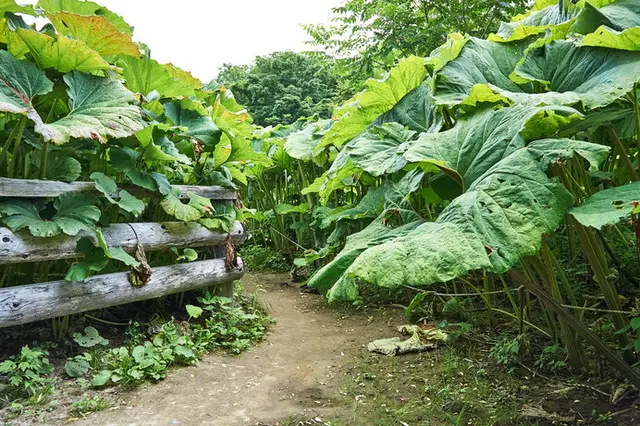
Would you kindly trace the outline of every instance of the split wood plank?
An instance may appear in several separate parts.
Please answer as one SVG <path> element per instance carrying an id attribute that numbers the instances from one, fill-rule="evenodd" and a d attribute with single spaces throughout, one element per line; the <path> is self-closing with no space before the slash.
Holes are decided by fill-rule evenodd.
<path id="1" fill-rule="evenodd" d="M 239 279 L 244 275 L 244 266 L 242 260 L 238 260 L 239 266 L 231 270 L 226 269 L 224 259 L 215 259 L 154 268 L 150 282 L 141 287 L 134 287 L 129 281 L 128 272 L 99 275 L 77 282 L 57 281 L 19 286 L 0 288 L 0 328 L 14 326 L 47 319 L 105 308 L 118 305 L 156 298 L 171 294 L 230 283 Z"/>
<path id="2" fill-rule="evenodd" d="M 240 222 L 236 222 L 234 228 L 230 233 L 210 230 L 197 223 L 173 222 L 164 223 L 146 223 L 116 224 L 102 228 L 102 232 L 108 245 L 121 247 L 126 251 L 134 253 L 139 242 L 146 252 L 158 251 L 173 248 L 213 246 L 224 245 L 230 234 L 235 244 L 241 244 L 246 236 L 245 228 Z M 81 256 L 76 251 L 76 247 L 79 240 L 84 237 L 89 237 L 97 246 L 97 240 L 94 232 L 83 231 L 77 236 L 73 237 L 64 235 L 48 238 L 42 238 L 34 237 L 26 230 L 16 233 L 7 228 L 0 228 L 0 264 L 37 262 L 75 258 Z"/>
<path id="3" fill-rule="evenodd" d="M 33 198 L 55 198 L 66 192 L 79 192 L 90 193 L 99 196 L 103 195 L 95 187 L 94 182 L 75 182 L 69 183 L 54 181 L 27 179 L 4 178 L 0 176 L 0 197 Z M 197 195 L 213 200 L 219 200 L 221 201 L 237 199 L 237 193 L 232 189 L 216 186 L 175 185 L 172 187 L 177 188 L 181 191 L 181 198 L 187 198 L 187 194 L 191 192 Z M 122 185 L 118 187 L 127 191 L 135 196 L 152 198 L 159 197 L 158 193 L 137 186 L 129 185 Z M 111 194 L 113 198 L 119 198 L 118 194 Z"/>

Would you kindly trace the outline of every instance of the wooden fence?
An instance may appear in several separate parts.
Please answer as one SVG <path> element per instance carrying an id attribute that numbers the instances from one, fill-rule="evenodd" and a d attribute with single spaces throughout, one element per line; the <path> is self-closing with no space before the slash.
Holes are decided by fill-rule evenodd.
<path id="1" fill-rule="evenodd" d="M 12 326 L 144 300 L 205 287 L 218 286 L 221 295 L 233 296 L 233 282 L 245 275 L 242 260 L 238 259 L 238 266 L 228 269 L 225 260 L 225 246 L 229 236 L 237 245 L 245 240 L 245 228 L 237 221 L 231 233 L 212 231 L 196 223 L 167 222 L 162 223 L 137 223 L 115 224 L 101 229 L 108 245 L 121 247 L 128 252 L 134 252 L 139 245 L 147 252 L 189 247 L 214 247 L 215 259 L 153 268 L 150 281 L 143 286 L 137 287 L 130 284 L 128 272 L 98 275 L 79 282 L 55 281 L 0 288 L 0 328 Z M 8 229 L 0 227 L 0 265 L 70 259 L 81 256 L 76 251 L 77 241 L 86 236 L 96 241 L 95 233 L 85 232 L 73 237 L 63 235 L 50 238 L 35 238 L 26 231 L 15 233 Z M 101 195 L 92 182 L 65 183 L 61 182 L 0 178 L 0 198 L 55 198 L 66 192 L 80 192 Z M 189 192 L 217 201 L 234 201 L 237 197 L 235 191 L 220 187 L 177 186 L 185 195 Z M 124 187 L 129 192 L 137 196 L 153 198 L 158 194 L 135 187 Z"/>

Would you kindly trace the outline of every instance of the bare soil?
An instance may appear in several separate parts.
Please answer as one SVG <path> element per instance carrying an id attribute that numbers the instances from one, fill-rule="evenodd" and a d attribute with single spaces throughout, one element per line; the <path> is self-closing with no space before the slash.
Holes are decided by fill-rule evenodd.
<path id="1" fill-rule="evenodd" d="M 216 425 L 224 426 L 273 425 L 290 416 L 301 416 L 306 418 L 341 417 L 350 410 L 339 398 L 340 387 L 343 382 L 343 370 L 349 359 L 371 340 L 395 335 L 395 327 L 403 320 L 398 310 L 383 310 L 370 317 L 351 313 L 343 316 L 325 307 L 319 295 L 301 293 L 297 286 L 289 284 L 289 277 L 285 275 L 246 276 L 244 284 L 247 291 L 258 291 L 260 299 L 276 322 L 264 342 L 250 351 L 239 356 L 216 354 L 208 356 L 196 366 L 173 370 L 162 383 L 145 385 L 134 390 L 113 395 L 119 406 L 89 416 L 74 423 L 78 425 Z"/>

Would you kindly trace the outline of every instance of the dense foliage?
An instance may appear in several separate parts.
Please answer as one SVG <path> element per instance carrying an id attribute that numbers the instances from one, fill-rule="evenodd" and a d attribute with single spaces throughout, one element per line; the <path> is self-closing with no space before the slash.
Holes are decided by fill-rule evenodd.
<path id="1" fill-rule="evenodd" d="M 144 267 L 145 259 L 132 257 L 117 247 L 106 247 L 98 227 L 120 221 L 155 220 L 172 217 L 181 221 L 196 221 L 211 229 L 231 230 L 236 220 L 236 207 L 231 201 L 212 204 L 209 200 L 190 193 L 183 194 L 171 184 L 219 185 L 235 189 L 237 180 L 244 181 L 240 168 L 246 161 L 269 161 L 251 149 L 250 117 L 225 87 L 207 88 L 190 74 L 170 64 L 160 64 L 148 56 L 144 47 L 131 41 L 132 28 L 120 17 L 94 3 L 74 0 L 62 3 L 42 0 L 36 7 L 18 6 L 12 1 L 2 2 L 0 28 L 0 176 L 12 178 L 37 178 L 64 181 L 93 180 L 106 200 L 80 194 L 64 194 L 51 203 L 34 203 L 23 200 L 3 200 L 0 204 L 1 221 L 15 232 L 27 228 L 36 237 L 51 237 L 62 234 L 75 236 L 82 231 L 96 232 L 98 247 L 83 239 L 78 248 L 85 259 L 68 270 L 67 279 L 78 280 L 104 269 L 111 260 L 136 268 Z M 158 200 L 137 198 L 123 187 L 131 185 L 156 194 Z M 39 30 L 22 19 L 25 14 L 48 20 Z"/>
<path id="2" fill-rule="evenodd" d="M 633 310 L 625 311 L 620 294 L 636 296 L 640 254 L 639 191 L 638 184 L 640 121 L 638 100 L 640 15 L 636 3 L 629 0 L 578 2 L 539 0 L 528 12 L 500 25 L 499 30 L 485 39 L 455 33 L 428 57 L 408 56 L 382 79 L 367 80 L 364 90 L 335 110 L 332 119 L 259 130 L 263 152 L 275 162 L 270 168 L 244 167 L 249 179 L 248 201 L 262 210 L 253 217 L 259 229 L 272 231 L 271 242 L 288 245 L 289 252 L 307 248 L 295 264 L 317 264 L 322 258 L 333 259 L 308 281 L 331 300 L 357 300 L 362 283 L 389 289 L 416 288 L 450 282 L 476 293 L 479 282 L 487 309 L 519 320 L 521 334 L 526 323 L 542 334 L 561 340 L 567 348 L 570 365 L 588 364 L 576 334 L 579 323 L 563 315 L 556 317 L 561 305 L 573 307 L 577 318 L 582 320 L 594 297 L 605 300 L 610 322 L 622 351 L 640 343 L 627 333 Z M 527 283 L 545 289 L 554 299 L 533 310 L 517 301 L 517 283 L 503 275 L 515 268 Z M 500 281 L 507 297 L 500 302 L 494 295 Z M 253 187 L 265 188 L 275 180 L 277 189 L 266 195 Z M 420 293 L 415 305 L 429 293 Z"/>
<path id="3" fill-rule="evenodd" d="M 256 124 L 263 125 L 290 124 L 303 117 L 312 117 L 329 118 L 336 101 L 338 93 L 338 83 L 332 69 L 326 66 L 326 62 L 305 54 L 287 52 L 275 52 L 267 56 L 258 56 L 251 66 L 224 64 L 215 82 L 221 84 L 233 91 L 239 103 L 247 107 Z"/>

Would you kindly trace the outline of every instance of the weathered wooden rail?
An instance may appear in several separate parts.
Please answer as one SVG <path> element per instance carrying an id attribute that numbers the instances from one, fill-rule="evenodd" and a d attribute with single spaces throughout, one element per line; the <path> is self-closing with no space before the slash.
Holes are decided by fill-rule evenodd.
<path id="1" fill-rule="evenodd" d="M 139 245 L 147 252 L 176 248 L 212 246 L 216 258 L 183 264 L 154 267 L 150 281 L 143 286 L 137 287 L 129 282 L 129 272 L 97 275 L 80 282 L 56 281 L 0 288 L 0 328 L 12 326 L 139 301 L 206 287 L 217 286 L 221 295 L 233 296 L 233 282 L 244 276 L 244 265 L 240 258 L 236 267 L 227 268 L 225 257 L 227 239 L 231 238 L 235 244 L 243 243 L 246 235 L 245 227 L 237 221 L 231 233 L 212 231 L 196 223 L 166 222 L 162 223 L 121 223 L 102 228 L 107 245 L 122 247 L 125 251 L 134 252 Z M 94 233 L 84 232 L 75 237 L 63 236 L 48 238 L 37 238 L 24 231 L 15 233 L 8 229 L 0 227 L 0 265 L 68 259 L 80 257 L 75 248 L 80 238 L 87 237 L 97 243 Z M 61 182 L 0 178 L 0 198 L 54 198 L 66 192 L 85 192 L 102 196 L 92 182 L 81 182 L 67 183 Z M 178 186 L 184 196 L 189 192 L 218 201 L 234 201 L 237 197 L 235 191 L 220 187 Z M 120 188 L 140 197 L 157 197 L 155 193 L 135 187 Z"/>

